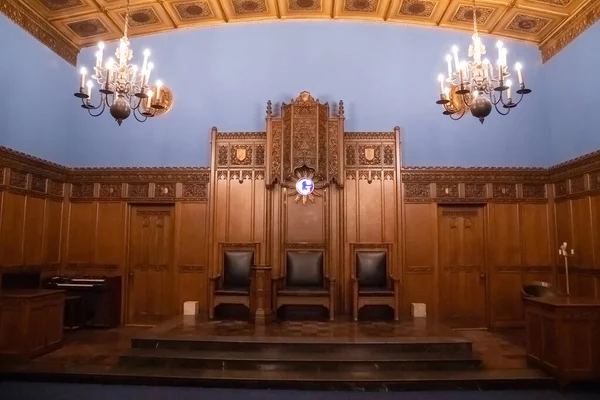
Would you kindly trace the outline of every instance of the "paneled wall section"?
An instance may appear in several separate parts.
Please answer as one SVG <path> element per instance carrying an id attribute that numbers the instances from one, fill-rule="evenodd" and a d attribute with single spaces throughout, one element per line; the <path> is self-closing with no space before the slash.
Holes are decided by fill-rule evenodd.
<path id="1" fill-rule="evenodd" d="M 345 243 L 390 241 L 399 243 L 395 274 L 402 279 L 402 310 L 408 314 L 412 302 L 426 302 L 429 315 L 438 316 L 442 299 L 439 224 L 442 207 L 483 207 L 485 265 L 482 270 L 485 283 L 488 325 L 494 327 L 519 326 L 524 318 L 519 291 L 523 283 L 538 280 L 550 281 L 565 291 L 563 259 L 558 256 L 558 246 L 565 240 L 575 253 L 569 257 L 571 295 L 600 296 L 600 153 L 594 153 L 549 169 L 405 168 L 397 175 L 400 159 L 385 166 L 385 140 L 374 146 L 381 150 L 382 166 L 367 168 L 354 161 L 346 148 L 346 179 L 343 191 Z M 0 268 L 4 271 L 19 269 L 40 269 L 46 274 L 62 273 L 82 275 L 122 275 L 125 293 L 128 289 L 128 251 L 131 211 L 134 205 L 169 205 L 173 207 L 173 293 L 170 306 L 173 313 L 178 313 L 184 300 L 199 300 L 201 310 L 206 310 L 211 251 L 218 241 L 260 242 L 268 249 L 268 227 L 263 217 L 270 202 L 266 196 L 262 153 L 263 139 L 259 134 L 251 144 L 252 165 L 231 165 L 234 149 L 228 148 L 215 158 L 219 164 L 206 168 L 160 168 L 70 169 L 6 149 L 0 149 Z M 346 146 L 359 146 L 365 143 L 353 143 L 350 133 L 346 138 Z M 340 310 L 348 312 L 347 299 L 340 298 Z M 215 234 L 209 232 L 210 218 L 215 218 Z M 267 259 L 265 250 L 260 255 L 261 263 Z M 128 305 L 123 301 L 123 316 Z"/>

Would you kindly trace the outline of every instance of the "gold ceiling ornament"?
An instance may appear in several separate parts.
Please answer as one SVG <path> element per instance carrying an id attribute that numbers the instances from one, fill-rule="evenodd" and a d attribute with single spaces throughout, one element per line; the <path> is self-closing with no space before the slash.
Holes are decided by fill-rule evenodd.
<path id="1" fill-rule="evenodd" d="M 436 103 L 442 105 L 444 114 L 455 120 L 461 119 L 468 111 L 483 124 L 484 120 L 491 112 L 493 107 L 500 115 L 506 115 L 522 101 L 524 95 L 531 93 L 530 89 L 526 88 L 523 77 L 522 67 L 519 62 L 515 66 L 519 83 L 516 92 L 520 96 L 516 102 L 513 101 L 512 93 L 512 83 L 507 64 L 507 51 L 501 41 L 497 41 L 498 59 L 495 67 L 487 58 L 481 59 L 487 52 L 486 46 L 482 42 L 478 33 L 476 5 L 473 0 L 473 18 L 474 26 L 473 43 L 469 46 L 468 55 L 473 60 L 467 61 L 459 61 L 458 48 L 455 44 L 452 48 L 453 57 L 449 53 L 446 57 L 448 72 L 447 77 L 442 74 L 439 75 L 438 80 L 440 84 L 440 98 Z M 456 96 L 463 103 L 459 106 L 455 101 Z"/>
<path id="2" fill-rule="evenodd" d="M 96 55 L 96 63 L 94 69 L 95 73 L 91 76 L 99 85 L 100 99 L 97 106 L 92 105 L 92 94 L 93 82 L 89 79 L 86 84 L 87 70 L 83 66 L 80 71 L 81 75 L 79 89 L 74 95 L 82 101 L 81 107 L 87 110 L 91 116 L 96 117 L 102 114 L 108 105 L 110 112 L 119 125 L 133 113 L 136 120 L 143 123 L 150 117 L 154 117 L 159 110 L 163 110 L 162 99 L 163 91 L 161 81 L 157 81 L 153 92 L 149 90 L 149 78 L 154 64 L 148 61 L 150 53 L 147 49 L 143 52 L 144 57 L 142 66 L 139 75 L 137 65 L 129 63 L 133 56 L 133 52 L 130 48 L 130 43 L 127 36 L 128 32 L 130 12 L 130 0 L 127 0 L 127 6 L 124 19 L 125 20 L 124 33 L 115 52 L 116 61 L 111 57 L 103 67 L 103 57 L 104 43 L 100 41 Z"/>
<path id="3" fill-rule="evenodd" d="M 142 108 L 142 112 L 152 112 L 154 117 L 164 115 L 172 108 L 174 99 L 172 91 L 167 87 L 163 85 L 160 88 L 160 97 L 157 99 L 155 95 L 158 91 L 158 87 L 155 85 L 147 92 L 149 97 L 142 104 L 140 108 Z"/>

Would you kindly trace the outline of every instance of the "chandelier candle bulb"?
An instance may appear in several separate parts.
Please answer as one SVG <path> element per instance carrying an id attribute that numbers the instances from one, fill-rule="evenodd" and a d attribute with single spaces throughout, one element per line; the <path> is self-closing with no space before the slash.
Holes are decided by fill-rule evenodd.
<path id="1" fill-rule="evenodd" d="M 156 94 L 156 98 L 157 102 L 160 101 L 160 94 L 162 85 L 162 81 L 158 80 L 156 83 L 157 90 Z"/>
<path id="2" fill-rule="evenodd" d="M 455 44 L 452 48 L 453 56 L 454 54 L 455 69 L 458 71 L 460 67 L 460 64 L 458 56 L 458 48 Z"/>
<path id="3" fill-rule="evenodd" d="M 85 86 L 85 80 L 87 72 L 87 71 L 83 66 L 80 70 L 81 77 L 80 84 L 80 88 L 84 88 Z"/>
<path id="4" fill-rule="evenodd" d="M 150 74 L 153 68 L 154 67 L 152 62 L 150 62 L 149 64 L 148 62 L 145 78 L 145 82 L 144 86 L 149 83 Z"/>
<path id="5" fill-rule="evenodd" d="M 87 82 L 87 89 L 88 101 L 90 101 L 92 97 L 92 92 L 91 92 L 93 85 L 92 81 L 91 80 Z"/>
<path id="6" fill-rule="evenodd" d="M 444 95 L 446 100 L 450 100 L 450 88 L 446 87 L 444 89 Z"/>
<path id="7" fill-rule="evenodd" d="M 148 59 L 150 54 L 150 51 L 147 49 L 145 49 L 143 53 L 144 57 L 142 67 L 142 73 L 145 74 L 147 70 Z"/>
<path id="8" fill-rule="evenodd" d="M 523 80 L 522 65 L 519 63 L 518 62 L 515 66 L 516 71 L 517 71 L 519 83 L 521 85 L 523 85 Z"/>
<path id="9" fill-rule="evenodd" d="M 452 57 L 449 55 L 447 55 L 446 58 L 448 70 L 448 79 L 451 80 L 452 78 Z"/>
<path id="10" fill-rule="evenodd" d="M 149 109 L 151 108 L 151 105 L 153 94 L 152 90 L 148 91 L 147 103 L 146 108 Z"/>
<path id="11" fill-rule="evenodd" d="M 444 95 L 444 76 L 440 74 L 438 78 L 438 79 L 440 83 L 440 94 Z M 158 81 L 157 83 L 157 88 L 158 86 Z M 158 98 L 158 95 L 157 96 Z"/>
<path id="12" fill-rule="evenodd" d="M 509 103 L 511 103 L 511 90 L 512 82 L 511 80 L 507 80 L 506 82 L 507 90 L 507 98 Z"/>

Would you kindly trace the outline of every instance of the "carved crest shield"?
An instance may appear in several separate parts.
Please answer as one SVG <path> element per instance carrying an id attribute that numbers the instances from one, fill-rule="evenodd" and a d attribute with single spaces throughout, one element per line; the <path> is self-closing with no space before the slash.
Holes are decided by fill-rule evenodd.
<path id="1" fill-rule="evenodd" d="M 237 148 L 236 151 L 236 158 L 241 162 L 245 160 L 247 156 L 247 149 L 245 148 Z"/>
<path id="2" fill-rule="evenodd" d="M 374 159 L 375 155 L 375 149 L 373 148 L 365 148 L 364 152 L 365 156 L 365 159 L 370 162 Z"/>

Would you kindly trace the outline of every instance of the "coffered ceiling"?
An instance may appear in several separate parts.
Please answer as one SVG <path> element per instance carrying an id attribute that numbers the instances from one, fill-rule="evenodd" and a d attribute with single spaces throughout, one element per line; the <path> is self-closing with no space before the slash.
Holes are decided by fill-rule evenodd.
<path id="1" fill-rule="evenodd" d="M 131 14 L 128 33 L 131 37 L 190 27 L 278 19 L 343 19 L 430 26 L 471 31 L 474 9 L 472 0 L 131 0 Z M 126 4 L 126 0 L 0 0 L 0 9 L 39 39 L 71 62 L 80 48 L 93 45 L 100 41 L 111 41 L 122 37 Z M 580 33 L 600 18 L 600 0 L 476 0 L 476 13 L 480 30 L 486 33 L 522 40 L 539 44 L 545 61 L 551 57 Z M 29 16 L 30 21 L 22 21 Z M 63 46 L 70 47 L 67 52 Z"/>

